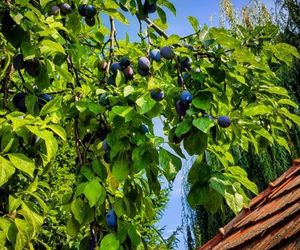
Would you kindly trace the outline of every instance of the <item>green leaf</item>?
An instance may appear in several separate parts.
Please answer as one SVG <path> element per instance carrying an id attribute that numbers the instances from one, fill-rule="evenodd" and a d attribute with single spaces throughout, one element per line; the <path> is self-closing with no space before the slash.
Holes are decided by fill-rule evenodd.
<path id="1" fill-rule="evenodd" d="M 8 156 L 11 162 L 15 167 L 16 168 L 30 176 L 31 178 L 35 177 L 33 175 L 35 169 L 35 165 L 33 161 L 29 158 L 24 155 L 25 154 L 18 153 L 14 153 L 12 154 L 8 154 Z"/>
<path id="2" fill-rule="evenodd" d="M 43 159 L 44 166 L 45 166 L 49 163 L 52 158 L 54 158 L 58 148 L 57 142 L 55 138 L 51 132 L 47 130 L 42 130 L 35 126 L 31 126 L 27 125 L 27 129 L 32 133 L 44 140 L 46 147 L 46 151 L 47 155 L 46 157 L 42 157 Z"/>
<path id="3" fill-rule="evenodd" d="M 76 220 L 75 221 L 72 217 L 67 221 L 66 230 L 67 234 L 71 236 L 72 237 L 76 237 L 80 229 L 80 226 Z"/>
<path id="4" fill-rule="evenodd" d="M 48 3 L 52 1 L 53 0 L 40 0 L 41 7 L 44 8 Z"/>
<path id="5" fill-rule="evenodd" d="M 157 9 L 157 13 L 162 22 L 162 23 L 166 23 L 167 19 L 166 14 L 163 9 L 157 6 L 156 11 Z"/>
<path id="6" fill-rule="evenodd" d="M 155 106 L 156 102 L 157 101 L 155 101 L 151 98 L 149 97 L 151 96 L 146 96 L 142 97 L 136 100 L 136 103 L 140 109 L 139 112 L 140 114 L 144 114 L 148 112 Z"/>
<path id="7" fill-rule="evenodd" d="M 50 80 L 47 70 L 46 66 L 42 63 L 40 63 L 40 70 L 38 75 L 35 79 L 35 82 L 39 89 L 44 89 L 50 86 Z"/>
<path id="8" fill-rule="evenodd" d="M 113 162 L 112 167 L 112 174 L 117 180 L 121 182 L 121 181 L 125 180 L 128 176 L 129 172 L 129 162 L 128 155 L 125 153 L 121 153 L 123 154 L 119 155 L 117 159 Z"/>
<path id="9" fill-rule="evenodd" d="M 18 213 L 24 216 L 25 220 L 31 225 L 33 230 L 30 230 L 32 234 L 32 236 L 36 235 L 39 231 L 41 226 L 42 226 L 43 222 L 43 217 L 38 214 L 32 210 L 23 202 L 22 204 L 22 208 Z"/>
<path id="10" fill-rule="evenodd" d="M 192 185 L 196 184 L 197 183 L 201 184 L 201 185 L 207 182 L 209 179 L 211 175 L 212 169 L 209 165 L 202 163 L 202 160 L 196 160 L 190 170 L 188 174 L 188 182 Z"/>
<path id="11" fill-rule="evenodd" d="M 200 130 L 205 133 L 207 133 L 208 132 L 210 128 L 214 126 L 214 122 L 208 117 L 201 117 L 193 120 L 193 125 Z"/>
<path id="12" fill-rule="evenodd" d="M 199 31 L 200 25 L 199 27 L 199 23 L 196 17 L 190 16 L 187 17 L 195 32 Z"/>
<path id="13" fill-rule="evenodd" d="M 207 185 L 202 185 L 198 183 L 196 183 L 196 184 L 192 186 L 188 194 L 187 198 L 189 205 L 193 208 L 194 208 L 199 205 L 203 205 L 208 202 L 209 198 L 210 200 L 209 193 L 209 189 Z"/>
<path id="14" fill-rule="evenodd" d="M 203 92 L 198 95 L 196 96 L 198 97 L 193 98 L 192 102 L 193 106 L 199 109 L 203 110 L 207 112 L 210 110 L 212 101 L 212 97 L 211 93 L 207 92 Z"/>
<path id="15" fill-rule="evenodd" d="M 225 48 L 230 49 L 235 49 L 240 47 L 240 41 L 235 38 L 230 33 L 230 32 L 224 29 L 218 28 L 212 28 L 211 30 L 210 28 L 211 37 L 217 40 L 217 42 Z"/>
<path id="16" fill-rule="evenodd" d="M 284 96 L 288 96 L 288 92 L 284 87 L 274 86 L 262 86 L 260 87 L 261 91 L 267 92 L 273 94 L 281 95 Z"/>
<path id="17" fill-rule="evenodd" d="M 100 246 L 100 250 L 119 250 L 120 244 L 119 240 L 117 239 L 115 235 L 111 233 L 104 236 L 104 237 L 101 241 Z"/>
<path id="18" fill-rule="evenodd" d="M 296 124 L 299 126 L 300 126 L 300 116 L 290 113 L 286 108 L 280 108 L 279 110 L 281 114 L 282 114 L 291 120 Z"/>
<path id="19" fill-rule="evenodd" d="M 133 107 L 127 106 L 115 106 L 112 108 L 112 112 L 117 115 L 125 118 L 125 122 L 126 120 L 127 122 L 131 120 L 132 118 L 133 113 L 132 110 L 133 112 Z"/>
<path id="20" fill-rule="evenodd" d="M 104 202 L 105 198 L 105 189 L 100 185 L 99 181 L 95 179 L 96 180 L 94 180 L 90 182 L 85 186 L 84 193 L 89 202 L 90 207 L 92 207 L 96 205 L 96 204 L 100 199 L 102 196 L 102 200 L 101 198 L 102 203 L 98 205 L 100 205 Z"/>
<path id="21" fill-rule="evenodd" d="M 57 125 L 48 125 L 48 129 L 49 128 L 62 139 L 65 141 L 67 140 L 66 132 L 65 131 L 61 126 Z"/>
<path id="22" fill-rule="evenodd" d="M 105 9 L 101 11 L 103 12 L 114 18 L 119 21 L 127 25 L 128 24 L 129 24 L 128 20 L 127 19 L 123 14 L 119 12 L 114 9 Z"/>
<path id="23" fill-rule="evenodd" d="M 77 198 L 75 201 L 74 199 L 71 205 L 71 210 L 75 218 L 79 223 L 79 224 L 83 224 L 91 222 L 93 219 L 93 212 L 92 208 L 90 208 L 88 204 L 84 202 L 81 198 Z"/>
<path id="24" fill-rule="evenodd" d="M 190 133 L 188 137 L 184 138 L 183 144 L 185 149 L 188 153 L 189 155 L 200 154 L 198 155 L 202 154 L 207 147 L 207 144 L 208 138 L 206 134 L 200 131 L 197 133 Z"/>
<path id="25" fill-rule="evenodd" d="M 237 214 L 242 210 L 244 202 L 243 196 L 240 194 L 235 192 L 235 193 L 230 192 L 226 190 L 224 196 L 225 200 L 227 204 L 235 214 Z"/>
<path id="26" fill-rule="evenodd" d="M 37 97 L 34 95 L 27 95 L 25 99 L 25 104 L 27 108 L 27 110 L 29 113 L 34 115 L 35 113 L 35 106 L 37 101 Z"/>
<path id="27" fill-rule="evenodd" d="M 130 224 L 128 227 L 128 235 L 134 247 L 137 247 L 141 241 L 141 237 L 140 235 L 133 224 Z"/>
<path id="28" fill-rule="evenodd" d="M 15 168 L 14 167 L 11 163 L 1 156 L 0 157 L 0 187 L 4 185 L 10 178 L 14 173 L 15 172 Z"/>
<path id="29" fill-rule="evenodd" d="M 188 132 L 189 132 L 192 127 L 192 120 L 190 119 L 185 119 L 184 121 L 180 122 L 177 126 L 175 130 L 175 133 L 177 137 L 180 137 Z"/>
<path id="30" fill-rule="evenodd" d="M 46 103 L 43 107 L 40 112 L 40 115 L 43 116 L 50 113 L 54 112 L 60 109 L 62 105 L 62 97 L 60 96 L 58 96 L 56 97 L 52 100 Z"/>
<path id="31" fill-rule="evenodd" d="M 22 52 L 24 57 L 24 60 L 28 60 L 36 58 L 35 57 L 36 51 L 36 47 L 31 44 L 27 42 L 23 41 L 21 45 Z"/>
<path id="32" fill-rule="evenodd" d="M 298 107 L 297 103 L 296 103 L 293 101 L 289 99 L 280 99 L 278 102 L 278 104 L 288 105 L 295 108 L 299 108 Z"/>
<path id="33" fill-rule="evenodd" d="M 117 70 L 117 74 L 115 80 L 116 86 L 120 86 L 125 83 L 125 77 L 123 73 L 122 74 L 120 70 Z"/>
<path id="34" fill-rule="evenodd" d="M 42 40 L 39 47 L 41 51 L 42 54 L 47 54 L 45 53 L 53 54 L 60 53 L 65 54 L 65 51 L 63 47 L 59 43 L 49 40 Z"/>
<path id="35" fill-rule="evenodd" d="M 172 3 L 167 0 L 165 0 L 161 3 L 168 8 L 174 15 L 175 17 L 176 15 L 176 9 L 173 3 Z"/>
<path id="36" fill-rule="evenodd" d="M 252 117 L 251 116 L 261 115 L 272 114 L 274 113 L 273 108 L 268 106 L 262 105 L 257 105 L 253 106 L 253 105 L 251 106 L 249 108 L 249 106 L 244 109 L 243 112 L 244 115 Z"/>

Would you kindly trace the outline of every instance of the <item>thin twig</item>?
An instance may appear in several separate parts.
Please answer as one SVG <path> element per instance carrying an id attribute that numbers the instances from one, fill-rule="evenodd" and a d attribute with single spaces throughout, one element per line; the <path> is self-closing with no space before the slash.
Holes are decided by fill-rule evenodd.
<path id="1" fill-rule="evenodd" d="M 107 63 L 107 67 L 105 73 L 105 75 L 106 77 L 109 72 L 112 61 L 112 59 L 114 52 L 115 35 L 115 30 L 116 32 L 115 25 L 113 17 L 110 16 L 109 19 L 110 17 L 110 36 L 109 40 L 110 42 L 109 59 Z"/>

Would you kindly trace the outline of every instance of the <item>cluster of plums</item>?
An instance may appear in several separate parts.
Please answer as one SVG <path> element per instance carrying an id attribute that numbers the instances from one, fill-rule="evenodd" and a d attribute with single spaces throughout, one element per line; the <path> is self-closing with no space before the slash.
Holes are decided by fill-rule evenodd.
<path id="1" fill-rule="evenodd" d="M 24 61 L 24 58 L 22 54 L 19 54 L 15 56 L 13 60 L 13 65 L 16 70 L 21 70 L 25 68 L 26 72 L 31 76 L 35 77 L 39 75 L 40 69 L 40 64 L 38 60 L 37 59 L 33 59 Z"/>
<path id="2" fill-rule="evenodd" d="M 96 25 L 95 24 L 95 17 L 97 13 L 97 11 L 94 5 L 86 4 L 80 4 L 78 8 L 78 12 L 81 16 L 85 17 L 85 21 L 87 25 L 92 26 Z M 58 15 L 59 13 L 59 12 L 63 15 L 67 15 L 71 13 L 72 11 L 72 7 L 67 3 L 63 3 L 59 5 L 60 6 L 56 5 L 52 6 L 50 12 L 51 15 Z"/>
<path id="3" fill-rule="evenodd" d="M 96 25 L 95 24 L 95 16 L 97 13 L 95 6 L 92 5 L 82 4 L 78 6 L 78 11 L 81 16 L 85 17 L 85 21 L 87 25 L 92 26 Z"/>
<path id="4" fill-rule="evenodd" d="M 13 102 L 14 106 L 22 112 L 25 113 L 27 112 L 27 109 L 25 103 L 26 94 L 24 93 L 17 93 L 13 98 Z M 37 102 L 40 108 L 41 108 L 48 102 L 52 99 L 50 95 L 46 94 L 41 94 L 37 96 L 39 97 L 38 98 Z"/>
<path id="5" fill-rule="evenodd" d="M 53 15 L 58 15 L 59 13 L 59 12 L 63 15 L 67 15 L 71 13 L 72 11 L 72 10 L 71 6 L 67 3 L 63 3 L 59 5 L 60 6 L 55 5 L 51 7 L 51 9 L 50 14 Z"/>

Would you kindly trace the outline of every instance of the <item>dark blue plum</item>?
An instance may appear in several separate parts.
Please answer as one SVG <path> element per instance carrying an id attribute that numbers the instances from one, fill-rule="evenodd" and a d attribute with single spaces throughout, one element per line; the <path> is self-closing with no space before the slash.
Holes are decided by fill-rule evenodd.
<path id="1" fill-rule="evenodd" d="M 150 62 L 148 58 L 146 57 L 141 57 L 138 61 L 138 67 L 143 70 L 149 70 L 150 68 Z"/>
<path id="2" fill-rule="evenodd" d="M 122 68 L 121 63 L 119 62 L 113 62 L 111 65 L 110 69 L 113 74 L 117 74 L 117 71 L 120 70 L 121 72 Z"/>
<path id="3" fill-rule="evenodd" d="M 106 215 L 106 223 L 109 228 L 115 228 L 117 225 L 117 217 L 113 209 L 111 209 L 111 211 L 110 209 Z"/>
<path id="4" fill-rule="evenodd" d="M 182 71 L 187 71 L 191 70 L 191 68 L 192 60 L 190 58 L 186 57 L 180 60 L 180 67 Z"/>
<path id="5" fill-rule="evenodd" d="M 92 16 L 93 18 L 96 14 L 96 8 L 92 5 L 87 5 L 86 8 L 86 16 L 91 18 Z"/>
<path id="6" fill-rule="evenodd" d="M 180 97 L 180 101 L 185 104 L 187 104 L 191 103 L 191 102 L 193 98 L 192 94 L 187 90 L 185 90 L 181 93 Z"/>
<path id="7" fill-rule="evenodd" d="M 139 130 L 144 134 L 149 133 L 149 130 L 147 126 L 143 124 L 139 126 Z"/>
<path id="8" fill-rule="evenodd" d="M 114 76 L 110 76 L 107 81 L 107 84 L 110 85 L 114 85 L 115 83 L 115 77 Z"/>
<path id="9" fill-rule="evenodd" d="M 126 67 L 130 66 L 131 62 L 129 58 L 128 57 L 125 57 L 121 58 L 120 62 L 123 69 L 128 68 Z"/>
<path id="10" fill-rule="evenodd" d="M 185 116 L 186 114 L 186 112 L 189 108 L 189 104 L 184 103 L 179 100 L 176 102 L 176 106 L 175 106 L 177 114 L 180 116 Z"/>
<path id="11" fill-rule="evenodd" d="M 154 89 L 152 90 L 151 91 L 151 98 L 155 100 L 156 101 L 160 101 L 164 99 L 164 92 L 158 89 Z"/>
<path id="12" fill-rule="evenodd" d="M 159 49 L 154 49 L 150 51 L 150 58 L 155 61 L 159 61 L 161 60 L 161 56 L 160 51 Z"/>
<path id="13" fill-rule="evenodd" d="M 55 16 L 59 14 L 59 12 L 60 8 L 56 5 L 52 6 L 50 11 L 50 15 L 55 15 Z"/>
<path id="14" fill-rule="evenodd" d="M 161 57 L 162 57 L 169 60 L 174 58 L 174 53 L 172 48 L 168 46 L 164 46 L 166 47 L 162 47 L 160 50 L 160 53 Z"/>
<path id="15" fill-rule="evenodd" d="M 27 111 L 26 104 L 25 106 L 25 101 L 26 95 L 22 93 L 20 93 L 16 94 L 13 98 L 13 102 L 14 106 L 20 110 L 21 112 L 26 113 Z"/>
<path id="16" fill-rule="evenodd" d="M 86 24 L 91 27 L 95 25 L 96 21 L 94 17 L 87 17 L 86 15 L 85 20 Z"/>
<path id="17" fill-rule="evenodd" d="M 16 70 L 20 70 L 24 68 L 25 67 L 23 54 L 20 54 L 16 55 L 13 59 L 13 65 Z"/>
<path id="18" fill-rule="evenodd" d="M 142 76 L 148 76 L 150 74 L 149 70 L 145 70 L 138 68 L 138 73 Z"/>
<path id="19" fill-rule="evenodd" d="M 144 12 L 148 14 L 149 13 L 154 13 L 156 11 L 157 7 L 156 3 L 149 3 L 149 1 L 147 0 L 145 0 L 144 7 Z"/>
<path id="20" fill-rule="evenodd" d="M 35 77 L 39 75 L 40 69 L 40 65 L 38 61 L 36 60 L 29 60 L 24 62 L 25 66 L 25 69 L 27 73 L 31 76 Z"/>
<path id="21" fill-rule="evenodd" d="M 231 119 L 227 116 L 219 116 L 218 119 L 218 123 L 220 127 L 225 128 L 229 127 L 231 124 Z"/>
<path id="22" fill-rule="evenodd" d="M 123 72 L 126 79 L 131 79 L 129 80 L 133 79 L 134 73 L 134 71 L 132 67 L 130 66 L 129 66 L 125 68 Z"/>
<path id="23" fill-rule="evenodd" d="M 87 6 L 86 4 L 81 4 L 80 6 L 79 4 L 78 11 L 81 16 L 86 16 L 86 12 Z"/>
<path id="24" fill-rule="evenodd" d="M 48 102 L 53 98 L 48 94 L 40 94 L 42 95 L 38 96 L 47 102 Z"/>
<path id="25" fill-rule="evenodd" d="M 59 6 L 61 11 L 62 15 L 66 15 L 71 13 L 72 11 L 72 9 L 70 5 L 66 3 L 64 3 Z"/>

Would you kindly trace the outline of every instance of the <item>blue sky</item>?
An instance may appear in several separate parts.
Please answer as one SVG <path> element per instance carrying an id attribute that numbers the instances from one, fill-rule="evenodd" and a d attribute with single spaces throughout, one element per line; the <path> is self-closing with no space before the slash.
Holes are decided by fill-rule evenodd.
<path id="1" fill-rule="evenodd" d="M 193 30 L 188 21 L 186 16 L 193 16 L 197 18 L 201 26 L 205 24 L 209 26 L 218 26 L 219 22 L 219 0 L 171 0 L 174 4 L 177 10 L 177 14 L 175 17 L 172 13 L 167 13 L 169 27 L 167 31 L 168 34 L 177 34 L 183 36 L 193 33 Z M 160 227 L 165 226 L 165 237 L 175 230 L 177 226 L 180 226 L 182 222 L 181 216 L 182 206 L 181 199 L 182 201 L 182 182 L 184 174 L 180 172 L 175 180 L 173 190 L 171 193 L 169 204 L 159 224 Z M 130 26 L 123 25 L 119 23 L 116 24 L 118 38 L 121 39 L 125 37 L 126 32 L 128 33 L 131 40 L 134 41 L 138 40 L 137 33 L 139 30 L 139 25 L 135 17 L 127 16 L 130 22 Z M 249 3 L 249 0 L 231 0 L 237 9 L 242 9 L 242 7 Z M 162 136 L 162 128 L 160 123 L 157 121 L 155 122 L 156 128 L 156 134 Z M 270 9 L 274 8 L 274 0 L 261 0 Z M 183 235 L 179 236 L 180 242 L 178 246 L 178 250 L 184 250 L 185 248 L 183 240 Z M 183 160 L 183 165 L 186 172 L 188 167 L 192 161 L 190 157 L 186 160 Z M 155 14 L 149 17 L 151 18 L 155 18 Z"/>
<path id="2" fill-rule="evenodd" d="M 193 33 L 193 30 L 187 19 L 187 16 L 192 16 L 196 17 L 201 25 L 207 24 L 209 26 L 217 26 L 219 23 L 219 0 L 170 0 L 175 6 L 177 10 L 177 15 L 175 16 L 169 12 L 167 12 L 168 21 L 169 27 L 167 31 L 168 34 L 177 34 L 183 36 Z M 124 38 L 126 33 L 127 32 L 132 40 L 134 41 L 138 39 L 136 35 L 139 30 L 139 26 L 138 22 L 136 18 L 129 15 L 126 15 L 131 25 L 124 25 L 118 22 L 117 23 L 117 34 L 120 39 Z M 249 0 L 232 0 L 234 6 L 238 9 L 240 9 L 248 3 L 249 3 Z M 261 0 L 270 9 L 274 7 L 274 0 Z M 151 19 L 155 19 L 155 13 L 149 16 Z M 105 19 L 105 24 L 107 21 Z"/>

